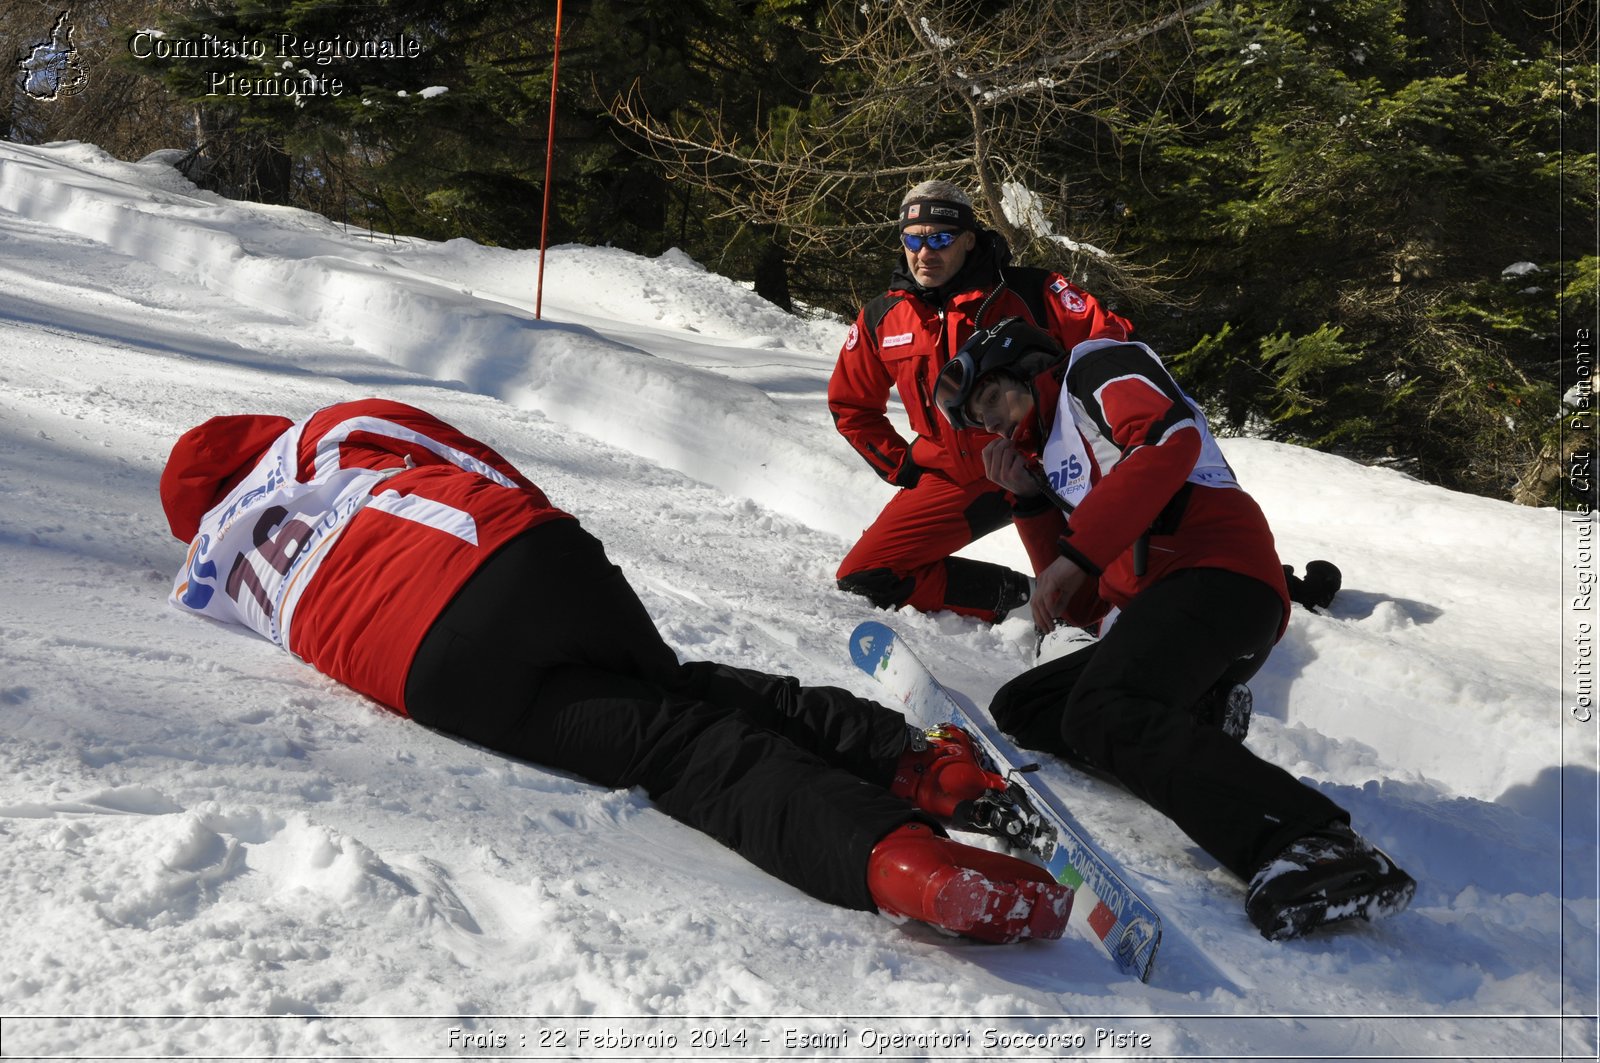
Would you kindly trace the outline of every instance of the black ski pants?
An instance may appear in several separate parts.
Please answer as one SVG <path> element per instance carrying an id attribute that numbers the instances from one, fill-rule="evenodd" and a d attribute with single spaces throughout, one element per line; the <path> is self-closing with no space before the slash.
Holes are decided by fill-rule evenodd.
<path id="1" fill-rule="evenodd" d="M 866 864 L 873 846 L 894 828 L 926 817 L 886 791 L 908 733 L 902 714 L 835 688 L 802 686 L 795 679 L 705 662 L 680 664 L 619 569 L 608 560 L 599 541 L 570 519 L 540 524 L 501 549 L 472 577 L 428 631 L 407 677 L 406 706 L 416 721 L 507 754 L 614 787 L 641 787 L 663 812 L 718 839 L 766 871 L 821 899 L 853 909 L 875 910 L 867 885 Z"/>
<path id="2" fill-rule="evenodd" d="M 1274 644 L 1284 608 L 1274 590 L 1259 581 L 1220 569 L 1189 569 L 1163 579 L 1126 606 L 1101 641 L 1025 673 L 999 689 L 990 707 L 996 723 L 1025 747 L 1050 752 L 1103 771 L 1170 819 L 1229 870 L 1245 880 L 1298 836 L 1335 820 L 1349 822 L 1348 814 L 1325 796 L 1259 757 L 1215 726 L 1197 723 L 1190 708 L 1217 681 L 1244 682 L 1260 668 Z"/>

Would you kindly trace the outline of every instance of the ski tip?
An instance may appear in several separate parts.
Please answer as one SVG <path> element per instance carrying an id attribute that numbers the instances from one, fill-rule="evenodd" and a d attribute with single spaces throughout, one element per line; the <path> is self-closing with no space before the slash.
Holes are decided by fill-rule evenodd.
<path id="1" fill-rule="evenodd" d="M 852 659 L 858 668 L 871 673 L 887 653 L 896 636 L 893 629 L 878 621 L 866 621 L 857 626 L 850 636 L 849 647 Z"/>

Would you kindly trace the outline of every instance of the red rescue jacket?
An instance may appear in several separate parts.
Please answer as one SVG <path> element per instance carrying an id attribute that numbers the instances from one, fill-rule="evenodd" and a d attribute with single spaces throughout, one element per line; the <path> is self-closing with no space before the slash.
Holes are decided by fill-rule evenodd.
<path id="1" fill-rule="evenodd" d="M 571 519 L 496 451 L 423 411 L 391 400 L 366 399 L 329 406 L 294 424 L 282 417 L 246 415 L 214 418 L 184 434 L 174 448 L 161 478 L 161 499 L 173 534 L 191 548 L 173 587 L 172 602 L 185 610 L 248 627 L 282 646 L 321 672 L 403 714 L 406 675 L 426 631 L 470 576 L 507 541 L 549 519 Z"/>
<path id="2" fill-rule="evenodd" d="M 961 485 L 984 479 L 982 450 L 995 436 L 980 430 L 953 430 L 931 401 L 939 372 L 976 329 L 1016 315 L 1052 333 L 1066 349 L 1091 338 L 1131 339 L 1134 327 L 1059 274 L 1037 269 L 1006 268 L 1011 253 L 997 233 L 985 232 L 959 274 L 941 290 L 922 289 L 901 265 L 886 292 L 863 308 L 847 334 L 828 387 L 829 408 L 838 430 L 883 479 L 897 486 L 910 487 L 925 469 L 937 469 Z M 907 443 L 886 415 L 891 387 L 899 394 L 915 438 Z"/>
<path id="3" fill-rule="evenodd" d="M 1045 497 L 1020 502 L 1016 525 L 1037 573 L 1061 556 L 1068 556 L 1098 579 L 1097 602 L 1088 598 L 1069 604 L 1068 622 L 1089 625 L 1108 605 L 1124 606 L 1146 587 L 1185 568 L 1220 568 L 1257 579 L 1277 592 L 1284 605 L 1284 625 L 1290 615 L 1287 588 L 1271 530 L 1257 503 L 1240 488 L 1215 442 L 1201 409 L 1182 392 L 1155 354 L 1141 343 L 1089 342 L 1074 349 L 1068 363 L 1040 375 L 1034 382 L 1035 414 L 1013 434 L 1019 448 L 1038 459 L 1055 496 L 1071 508 L 1070 516 Z M 1137 571 L 1135 544 L 1147 535 L 1143 572 Z"/>

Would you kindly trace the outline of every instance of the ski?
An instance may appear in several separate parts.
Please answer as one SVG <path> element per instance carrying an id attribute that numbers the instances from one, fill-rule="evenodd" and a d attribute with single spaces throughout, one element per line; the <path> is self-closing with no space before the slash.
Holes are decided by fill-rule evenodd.
<path id="1" fill-rule="evenodd" d="M 966 729 L 991 762 L 996 773 L 1011 779 L 1011 787 L 975 812 L 970 828 L 993 834 L 1014 848 L 1031 853 L 1059 880 L 1079 893 L 1070 921 L 1090 937 L 1121 970 L 1148 982 L 1161 937 L 1161 916 L 1123 880 L 1106 858 L 1087 841 L 1082 830 L 1048 790 L 1028 779 L 1029 767 L 1018 768 L 1008 744 L 989 721 L 963 709 L 891 627 L 873 620 L 860 624 L 849 638 L 852 661 L 906 707 L 909 720 L 920 727 L 932 727 L 948 722 Z"/>

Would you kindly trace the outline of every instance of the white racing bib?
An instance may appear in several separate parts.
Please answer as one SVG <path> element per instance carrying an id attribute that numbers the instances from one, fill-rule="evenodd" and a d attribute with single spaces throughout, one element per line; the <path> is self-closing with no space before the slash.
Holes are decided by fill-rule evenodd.
<path id="1" fill-rule="evenodd" d="M 1042 466 L 1053 491 L 1070 508 L 1076 508 L 1088 494 L 1094 484 L 1093 469 L 1097 464 L 1103 478 L 1123 457 L 1120 447 L 1100 433 L 1096 422 L 1078 397 L 1064 391 L 1057 406 L 1054 423 L 1041 455 Z M 1238 488 L 1238 483 L 1209 428 L 1205 415 L 1198 405 L 1179 389 L 1193 416 L 1193 425 L 1201 434 L 1201 450 L 1194 467 L 1187 478 L 1188 482 L 1211 487 Z M 1070 366 L 1083 356 L 1101 348 L 1126 343 L 1119 340 L 1090 340 L 1078 345 L 1072 350 Z M 1132 344 L 1145 350 L 1157 365 L 1161 365 L 1159 358 L 1145 344 Z"/>
<path id="2" fill-rule="evenodd" d="M 355 514 L 374 501 L 372 487 L 400 470 L 339 469 L 306 485 L 295 481 L 294 471 L 302 425 L 287 430 L 238 486 L 203 518 L 185 564 L 174 584 L 171 600 L 181 608 L 216 620 L 243 625 L 287 649 L 293 608 L 319 563 Z"/>
<path id="3" fill-rule="evenodd" d="M 1057 406 L 1055 421 L 1041 455 L 1042 465 L 1053 492 L 1071 508 L 1076 508 L 1091 489 L 1091 460 L 1084 436 L 1078 427 L 1078 401 L 1064 392 Z"/>

